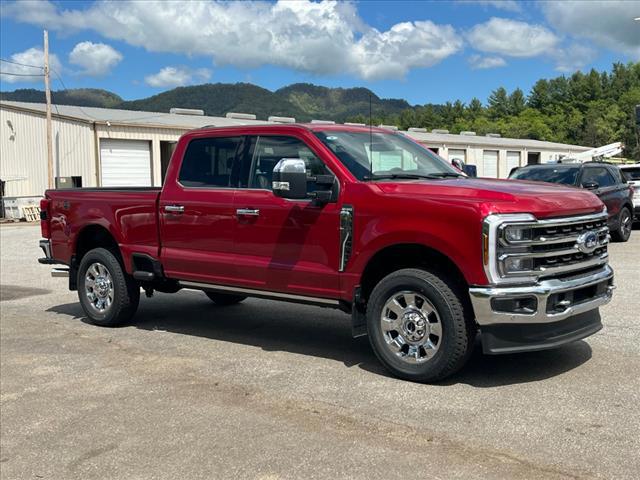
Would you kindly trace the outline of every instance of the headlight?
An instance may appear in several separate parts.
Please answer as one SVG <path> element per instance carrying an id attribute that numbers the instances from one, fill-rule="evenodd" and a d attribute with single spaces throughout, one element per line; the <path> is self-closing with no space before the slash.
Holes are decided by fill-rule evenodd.
<path id="1" fill-rule="evenodd" d="M 485 218 L 483 225 L 483 257 L 485 272 L 491 284 L 520 283 L 534 282 L 537 278 L 529 272 L 533 269 L 533 261 L 529 258 L 521 258 L 516 254 L 523 253 L 527 249 L 520 244 L 531 240 L 533 232 L 531 224 L 537 220 L 530 214 L 493 214 Z"/>
<path id="2" fill-rule="evenodd" d="M 532 229 L 529 227 L 523 227 L 515 225 L 509 225 L 504 230 L 504 237 L 507 242 L 519 242 L 531 239 L 532 235 Z"/>
<path id="3" fill-rule="evenodd" d="M 505 273 L 510 274 L 521 272 L 530 272 L 533 268 L 533 260 L 530 258 L 508 257 L 502 262 L 502 265 Z"/>

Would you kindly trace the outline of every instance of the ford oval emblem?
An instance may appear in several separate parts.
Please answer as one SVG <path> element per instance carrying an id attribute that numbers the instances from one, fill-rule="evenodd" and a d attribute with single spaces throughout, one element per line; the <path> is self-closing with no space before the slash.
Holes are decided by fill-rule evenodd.
<path id="1" fill-rule="evenodd" d="M 598 246 L 598 236 L 595 232 L 591 231 L 592 232 L 586 232 L 582 234 L 577 238 L 575 247 L 581 252 L 584 253 L 592 253 Z"/>

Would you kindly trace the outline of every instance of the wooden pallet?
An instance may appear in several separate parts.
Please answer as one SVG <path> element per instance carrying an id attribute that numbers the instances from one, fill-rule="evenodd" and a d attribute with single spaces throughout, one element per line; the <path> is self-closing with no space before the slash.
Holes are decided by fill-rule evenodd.
<path id="1" fill-rule="evenodd" d="M 26 206 L 22 208 L 23 213 L 28 223 L 29 222 L 35 222 L 40 221 L 40 210 L 39 206 L 33 205 L 29 205 L 31 206 Z"/>

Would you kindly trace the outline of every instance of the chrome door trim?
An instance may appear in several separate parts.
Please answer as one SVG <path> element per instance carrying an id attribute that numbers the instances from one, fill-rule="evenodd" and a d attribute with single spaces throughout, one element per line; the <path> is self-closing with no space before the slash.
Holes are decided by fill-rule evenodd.
<path id="1" fill-rule="evenodd" d="M 339 307 L 340 301 L 336 299 L 332 299 L 319 297 L 315 297 L 262 290 L 231 286 L 205 283 L 183 280 L 179 280 L 179 285 L 184 288 L 188 288 L 200 290 L 210 290 L 231 293 L 246 294 L 244 295 L 266 298 L 296 302 L 314 304 L 328 306 Z"/>

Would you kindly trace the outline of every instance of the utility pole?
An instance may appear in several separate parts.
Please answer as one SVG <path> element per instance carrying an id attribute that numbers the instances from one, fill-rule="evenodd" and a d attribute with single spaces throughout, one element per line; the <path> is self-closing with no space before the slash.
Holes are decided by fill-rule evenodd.
<path id="1" fill-rule="evenodd" d="M 46 124 L 47 146 L 48 178 L 48 188 L 50 189 L 54 188 L 53 173 L 53 156 L 52 133 L 51 101 L 50 82 L 49 53 L 48 31 L 44 30 L 44 75 L 46 104 Z"/>

